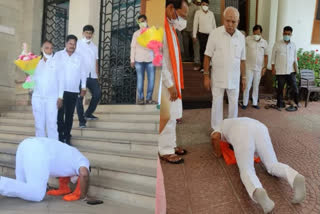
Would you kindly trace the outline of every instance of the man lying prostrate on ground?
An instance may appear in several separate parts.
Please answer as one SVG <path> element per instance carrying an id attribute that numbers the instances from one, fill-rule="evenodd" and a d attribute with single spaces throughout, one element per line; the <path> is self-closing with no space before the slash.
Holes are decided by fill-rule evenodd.
<path id="1" fill-rule="evenodd" d="M 89 160 L 80 153 L 77 149 L 57 140 L 40 137 L 34 137 L 23 140 L 18 147 L 16 154 L 16 179 L 13 179 L 5 177 L 0 177 L 0 195 L 11 197 L 18 197 L 30 201 L 42 201 L 45 196 L 49 177 L 59 177 L 60 189 L 53 191 L 48 191 L 56 195 L 68 194 L 62 199 L 69 201 L 76 200 L 87 197 L 89 181 Z M 79 176 L 78 184 L 76 189 L 73 193 L 69 194 L 71 191 L 68 186 L 71 176 Z"/>
<path id="2" fill-rule="evenodd" d="M 293 189 L 294 193 L 292 203 L 300 203 L 306 198 L 305 178 L 300 174 L 289 166 L 285 164 L 278 162 L 276 155 L 273 148 L 267 127 L 259 121 L 249 118 L 243 117 L 241 118 L 232 118 L 223 120 L 218 129 L 215 130 L 211 135 L 213 145 L 215 154 L 217 157 L 221 157 L 220 141 L 226 141 L 232 145 L 233 147 L 242 182 L 251 198 L 262 207 L 265 213 L 268 213 L 272 211 L 274 207 L 274 202 L 268 197 L 267 193 L 261 184 L 255 172 L 254 163 L 254 154 L 257 153 L 268 172 L 272 175 L 286 179 Z"/>

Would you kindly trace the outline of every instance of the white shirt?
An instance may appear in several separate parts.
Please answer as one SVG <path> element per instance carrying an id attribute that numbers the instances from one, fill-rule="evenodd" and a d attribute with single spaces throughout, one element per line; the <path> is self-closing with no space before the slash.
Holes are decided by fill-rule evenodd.
<path id="1" fill-rule="evenodd" d="M 206 13 L 201 9 L 199 9 L 195 14 L 193 28 L 193 37 L 196 38 L 198 32 L 206 34 L 210 34 L 212 30 L 214 30 L 216 27 L 216 23 L 215 18 L 213 12 L 209 11 L 209 9 Z"/>
<path id="2" fill-rule="evenodd" d="M 264 66 L 264 56 L 267 55 L 267 48 L 268 46 L 267 41 L 262 38 L 258 41 L 255 40 L 253 34 L 252 36 L 248 36 L 246 39 L 246 68 L 247 70 L 258 71 L 260 72 Z"/>
<path id="3" fill-rule="evenodd" d="M 211 79 L 213 87 L 231 89 L 235 89 L 239 87 L 240 79 L 240 61 L 246 59 L 245 42 L 245 38 L 243 34 L 237 29 L 232 36 L 228 33 L 226 31 L 224 26 L 221 26 L 212 31 L 209 36 L 207 45 L 205 55 L 211 57 L 212 67 Z"/>
<path id="4" fill-rule="evenodd" d="M 216 132 L 220 132 L 221 134 L 221 140 L 229 143 L 234 146 L 236 146 L 234 144 L 240 141 L 237 139 L 248 139 L 248 134 L 251 134 L 253 137 L 256 129 L 265 125 L 260 122 L 254 119 L 246 117 L 238 117 L 240 118 L 235 118 L 225 119 L 221 122 L 219 126 L 215 131 Z"/>
<path id="5" fill-rule="evenodd" d="M 41 137 L 34 137 L 32 138 L 28 138 L 21 142 L 19 146 L 21 152 L 30 152 L 37 153 L 34 155 L 41 155 L 45 162 L 49 161 L 49 169 L 50 177 L 69 177 L 79 175 L 79 167 L 85 167 L 89 170 L 90 163 L 88 159 L 84 156 L 74 147 L 68 145 L 57 140 Z M 37 151 L 33 150 L 37 149 Z"/>
<path id="6" fill-rule="evenodd" d="M 276 75 L 287 75 L 293 73 L 291 72 L 295 72 L 293 64 L 295 61 L 298 66 L 296 48 L 295 44 L 291 41 L 287 44 L 282 40 L 278 41 L 274 45 L 272 53 L 272 64 L 275 64 Z"/>
<path id="7" fill-rule="evenodd" d="M 62 72 L 56 69 L 56 65 L 55 56 L 53 56 L 53 58 L 45 60 L 41 59 L 38 64 L 35 71 L 34 76 L 33 74 L 32 79 L 35 83 L 35 85 L 33 91 L 33 96 L 50 99 L 54 99 L 63 98 L 64 86 L 63 77 Z"/>
<path id="8" fill-rule="evenodd" d="M 137 38 L 138 38 L 141 32 L 141 30 L 137 30 L 133 35 L 131 44 L 131 48 L 130 59 L 132 63 L 135 62 L 152 62 L 154 57 L 153 52 L 153 51 L 147 48 L 142 46 L 137 42 Z"/>
<path id="9" fill-rule="evenodd" d="M 81 79 L 81 88 L 85 90 L 86 88 L 86 75 L 85 66 L 83 65 L 82 58 L 78 53 L 74 52 L 70 57 L 68 53 L 67 53 L 65 49 L 64 50 L 58 51 L 55 55 L 57 66 L 58 71 L 63 73 L 64 85 L 64 91 L 76 93 L 79 93 L 79 89 L 80 81 Z"/>
<path id="10" fill-rule="evenodd" d="M 169 88 L 175 85 L 173 71 L 170 58 L 168 45 L 166 37 L 166 31 L 164 35 L 163 46 L 163 59 L 161 76 L 164 89 L 163 91 L 165 98 L 166 96 L 169 100 L 170 98 L 170 92 L 169 94 L 168 88 Z M 179 60 L 178 39 L 175 35 L 175 33 L 173 29 L 173 25 L 169 23 L 171 34 L 174 38 L 173 39 L 173 43 L 175 52 L 175 56 L 177 64 L 177 68 L 178 82 L 179 86 L 178 87 L 181 93 L 180 76 L 180 74 L 181 70 Z M 178 98 L 176 101 L 172 102 L 170 100 L 170 118 L 174 118 L 177 119 L 182 117 L 182 100 Z"/>
<path id="11" fill-rule="evenodd" d="M 96 45 L 91 41 L 90 40 L 89 44 L 87 43 L 83 40 L 78 40 L 77 44 L 76 53 L 77 53 L 82 57 L 83 65 L 85 69 L 87 79 L 90 75 L 92 79 L 97 79 L 96 66 L 97 60 L 99 59 L 98 54 L 98 49 Z"/>

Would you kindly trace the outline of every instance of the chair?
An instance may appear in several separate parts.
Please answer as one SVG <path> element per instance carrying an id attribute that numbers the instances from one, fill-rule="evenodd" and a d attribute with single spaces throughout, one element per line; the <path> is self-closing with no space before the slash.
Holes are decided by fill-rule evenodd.
<path id="1" fill-rule="evenodd" d="M 305 89 L 307 90 L 307 94 L 305 102 L 305 107 L 307 107 L 311 91 L 312 92 L 320 92 L 320 87 L 316 86 L 314 71 L 312 70 L 300 70 L 301 79 L 300 80 L 300 91 L 301 89 Z"/>

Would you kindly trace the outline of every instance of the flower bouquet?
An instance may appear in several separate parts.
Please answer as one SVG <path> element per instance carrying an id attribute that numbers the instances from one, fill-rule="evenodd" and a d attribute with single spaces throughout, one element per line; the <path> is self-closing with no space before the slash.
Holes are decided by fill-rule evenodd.
<path id="1" fill-rule="evenodd" d="M 163 40 L 164 31 L 163 28 L 158 28 L 158 30 L 155 26 L 151 26 L 153 27 L 146 28 L 141 31 L 141 33 L 137 39 L 137 42 L 142 46 L 152 50 L 154 54 L 154 58 L 152 63 L 156 66 L 161 66 L 162 64 L 162 56 L 163 58 L 161 51 L 160 51 L 163 46 L 162 42 Z"/>
<path id="2" fill-rule="evenodd" d="M 34 87 L 34 82 L 31 80 L 37 65 L 39 62 L 41 58 L 42 57 L 32 54 L 34 53 L 28 52 L 27 51 L 27 44 L 25 43 L 23 43 L 23 50 L 21 54 L 18 58 L 18 59 L 13 62 L 18 66 L 16 67 L 18 67 L 27 74 L 27 77 L 25 82 L 22 86 L 26 89 L 30 89 Z"/>

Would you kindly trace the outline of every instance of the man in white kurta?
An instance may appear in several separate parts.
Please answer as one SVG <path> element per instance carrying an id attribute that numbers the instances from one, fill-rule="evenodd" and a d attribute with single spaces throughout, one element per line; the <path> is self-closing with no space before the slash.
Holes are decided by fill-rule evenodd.
<path id="1" fill-rule="evenodd" d="M 267 67 L 268 61 L 267 49 L 268 45 L 266 40 L 261 37 L 262 29 L 261 25 L 255 25 L 253 28 L 253 35 L 247 37 L 246 40 L 246 78 L 247 82 L 246 87 L 243 93 L 243 102 L 242 109 L 246 109 L 248 103 L 249 97 L 249 93 L 252 85 L 253 85 L 252 98 L 252 107 L 259 109 L 258 103 L 259 87 L 261 77 L 265 72 Z"/>
<path id="2" fill-rule="evenodd" d="M 243 87 L 245 84 L 245 61 L 246 57 L 245 52 L 245 38 L 241 32 L 236 29 L 239 21 L 239 14 L 238 10 L 232 7 L 227 7 L 224 13 L 224 26 L 219 27 L 210 33 L 205 53 L 204 68 L 204 84 L 206 89 L 209 90 L 211 84 L 212 97 L 211 126 L 213 130 L 218 126 L 223 119 L 223 100 L 225 89 L 227 92 L 229 103 L 229 111 L 228 118 L 235 118 L 238 114 L 238 103 L 240 79 L 240 64 L 241 66 L 241 71 L 243 79 Z M 212 64 L 211 81 L 209 75 L 209 71 L 210 59 Z"/>
<path id="3" fill-rule="evenodd" d="M 35 83 L 32 96 L 32 108 L 34 117 L 35 125 L 35 136 L 40 137 L 47 137 L 58 140 L 57 120 L 58 108 L 62 107 L 63 94 L 64 90 L 63 85 L 63 77 L 62 72 L 56 69 L 56 61 L 54 56 L 53 58 L 52 50 L 53 46 L 51 42 L 45 41 L 42 46 L 43 57 L 39 62 L 37 66 L 34 74 L 32 79 Z"/>
<path id="4" fill-rule="evenodd" d="M 294 191 L 293 203 L 301 203 L 305 198 L 305 178 L 295 170 L 288 165 L 278 162 L 276 155 L 273 148 L 268 129 L 265 125 L 258 121 L 250 118 L 240 117 L 241 118 L 224 119 L 211 135 L 215 146 L 215 152 L 218 157 L 221 156 L 219 145 L 221 140 L 230 143 L 233 147 L 242 182 L 244 185 L 249 195 L 252 199 L 260 204 L 266 213 L 270 212 L 274 206 L 274 202 L 270 199 L 256 175 L 254 165 L 254 155 L 257 153 L 268 172 L 272 175 L 286 179 Z"/>
<path id="5" fill-rule="evenodd" d="M 75 53 L 77 42 L 77 37 L 73 35 L 68 35 L 66 39 L 66 48 L 56 53 L 55 55 L 57 66 L 58 71 L 63 73 L 63 78 L 64 82 L 63 85 L 64 89 L 63 100 L 63 105 L 58 111 L 58 124 L 59 140 L 68 144 L 72 143 L 71 142 L 71 132 L 73 124 L 73 118 L 74 112 L 78 98 L 78 96 L 84 97 L 86 93 L 86 73 L 84 63 L 81 56 L 76 52 Z M 80 90 L 79 89 L 80 81 L 81 83 Z"/>
<path id="6" fill-rule="evenodd" d="M 26 200 L 39 202 L 42 201 L 46 193 L 46 190 L 49 177 L 64 177 L 81 176 L 82 167 L 89 173 L 89 168 L 90 164 L 87 158 L 82 155 L 76 148 L 72 147 L 53 139 L 38 137 L 28 138 L 19 144 L 16 154 L 16 179 L 13 179 L 5 177 L 0 177 L 0 195 L 11 197 L 18 197 Z M 80 182 L 81 184 L 81 177 Z"/>
<path id="7" fill-rule="evenodd" d="M 161 129 L 158 141 L 159 153 L 162 158 L 171 163 L 180 163 L 184 160 L 175 154 L 183 154 L 184 150 L 177 148 L 176 141 L 176 120 L 182 117 L 182 103 L 181 96 L 179 99 L 177 94 L 181 94 L 181 74 L 182 70 L 181 63 L 181 57 L 179 51 L 178 39 L 174 29 L 183 30 L 187 24 L 182 16 L 186 17 L 188 10 L 188 6 L 186 2 L 182 1 L 178 8 L 174 8 L 172 1 L 166 0 L 166 12 L 167 18 L 166 23 L 167 25 L 166 30 L 171 32 L 165 32 L 163 47 L 163 54 L 162 77 L 162 97 L 166 100 L 161 102 L 161 109 L 165 103 L 169 103 L 169 118 L 164 127 L 162 131 Z M 177 67 L 175 68 L 172 67 L 173 63 L 170 57 L 170 51 L 174 51 L 174 63 Z M 172 50 L 169 49 L 169 44 L 172 40 L 173 46 Z M 167 34 L 172 36 L 169 42 L 167 38 Z M 177 73 L 176 72 L 176 76 L 172 70 L 176 69 Z M 164 126 L 161 123 L 160 126 Z"/>

